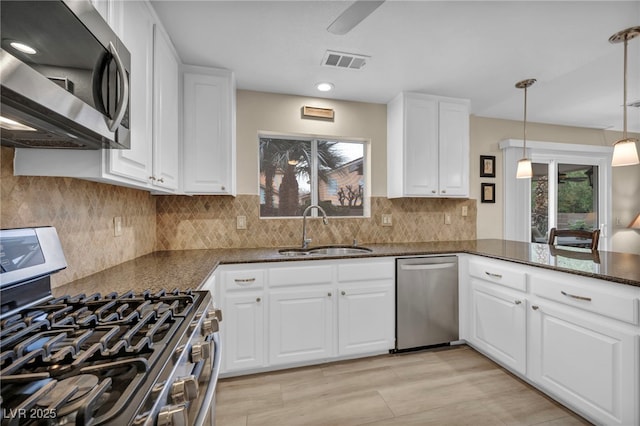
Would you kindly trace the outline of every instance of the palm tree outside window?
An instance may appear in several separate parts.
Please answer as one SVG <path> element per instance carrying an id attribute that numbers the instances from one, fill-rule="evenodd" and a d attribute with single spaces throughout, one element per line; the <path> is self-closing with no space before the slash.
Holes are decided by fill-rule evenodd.
<path id="1" fill-rule="evenodd" d="M 301 216 L 305 208 L 313 203 L 323 207 L 329 216 L 350 216 L 361 217 L 365 215 L 366 194 L 365 181 L 366 148 L 365 142 L 329 139 L 261 136 L 259 140 L 260 170 L 260 217 L 292 217 Z"/>

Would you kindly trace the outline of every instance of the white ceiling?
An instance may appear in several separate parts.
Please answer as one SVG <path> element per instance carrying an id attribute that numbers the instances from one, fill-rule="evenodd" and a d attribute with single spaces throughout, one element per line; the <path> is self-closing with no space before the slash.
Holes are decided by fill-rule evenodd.
<path id="1" fill-rule="evenodd" d="M 640 1 L 410 1 L 388 0 L 348 34 L 339 37 L 325 30 L 352 2 L 348 1 L 191 1 L 157 0 L 152 2 L 184 63 L 234 70 L 239 89 L 387 104 L 400 91 L 414 91 L 471 99 L 472 114 L 488 117 L 523 120 L 523 91 L 513 86 L 518 81 L 529 77 L 539 80 L 528 91 L 528 120 L 534 122 L 622 130 L 623 44 L 609 44 L 609 37 L 620 30 L 640 25 Z M 334 69 L 321 66 L 326 49 L 372 56 L 361 71 Z M 640 100 L 640 37 L 629 42 L 628 102 Z M 640 108 L 629 108 L 629 131 L 640 132 Z M 336 87 L 329 95 L 319 94 L 313 85 L 320 81 L 331 81 Z"/>

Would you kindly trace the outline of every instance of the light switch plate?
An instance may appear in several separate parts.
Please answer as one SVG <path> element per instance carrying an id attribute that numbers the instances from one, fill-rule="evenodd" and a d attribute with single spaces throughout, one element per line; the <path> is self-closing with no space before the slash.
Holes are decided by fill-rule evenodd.
<path id="1" fill-rule="evenodd" d="M 468 206 L 462 206 L 461 213 L 462 216 L 464 217 L 468 216 Z"/>
<path id="2" fill-rule="evenodd" d="M 238 230 L 242 230 L 247 229 L 247 225 L 246 216 L 237 216 L 237 221 L 236 226 Z"/>
<path id="3" fill-rule="evenodd" d="M 446 225 L 450 225 L 451 223 L 451 213 L 445 213 L 444 216 L 444 224 Z"/>
<path id="4" fill-rule="evenodd" d="M 382 214 L 382 226 L 392 226 L 392 215 L 390 214 Z"/>
<path id="5" fill-rule="evenodd" d="M 117 237 L 122 235 L 122 217 L 115 217 L 113 218 L 114 230 L 114 236 Z"/>

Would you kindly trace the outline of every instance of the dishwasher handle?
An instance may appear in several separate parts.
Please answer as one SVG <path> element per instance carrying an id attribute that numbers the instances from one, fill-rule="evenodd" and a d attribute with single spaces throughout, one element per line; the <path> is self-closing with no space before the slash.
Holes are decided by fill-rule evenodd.
<path id="1" fill-rule="evenodd" d="M 455 267 L 455 263 L 432 263 L 430 264 L 404 264 L 400 265 L 400 269 L 409 271 L 422 270 L 429 270 L 444 269 L 452 267 Z"/>

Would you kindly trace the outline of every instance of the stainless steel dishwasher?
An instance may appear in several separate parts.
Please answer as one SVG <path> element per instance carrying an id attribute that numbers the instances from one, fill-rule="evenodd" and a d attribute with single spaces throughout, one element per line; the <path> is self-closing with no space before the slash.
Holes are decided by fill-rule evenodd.
<path id="1" fill-rule="evenodd" d="M 458 303 L 458 262 L 456 256 L 435 256 L 431 257 L 402 258 L 397 259 L 396 268 L 396 351 L 445 344 L 459 339 Z"/>

